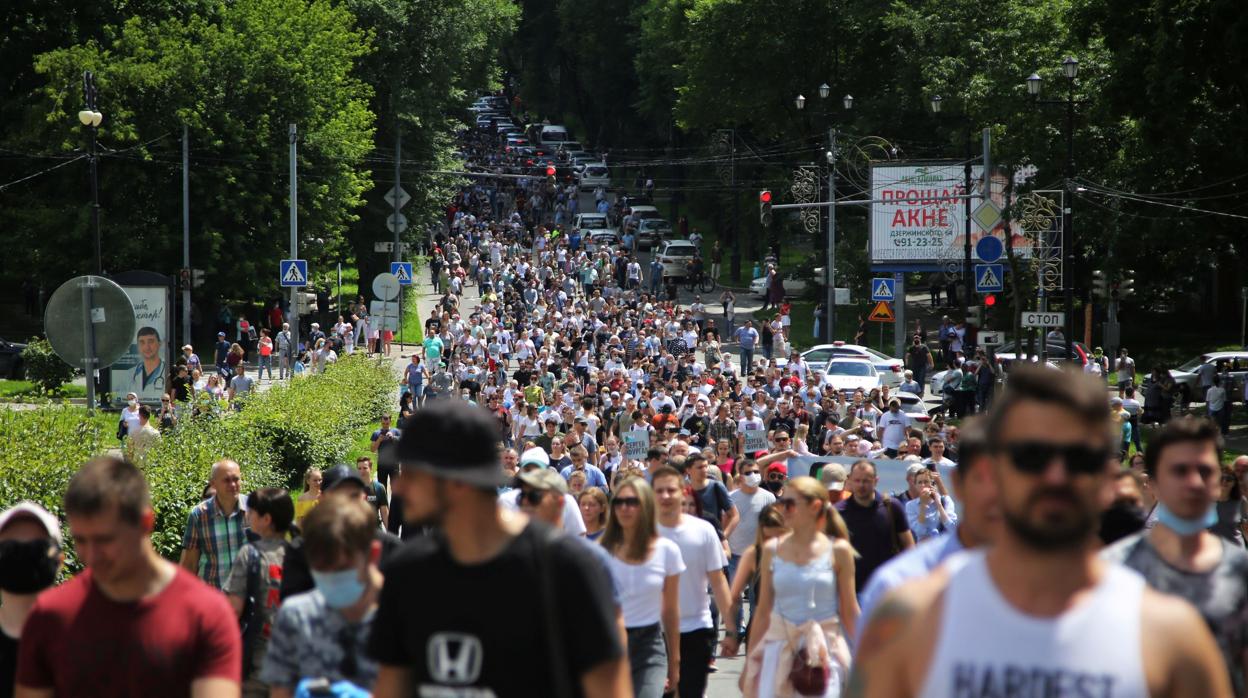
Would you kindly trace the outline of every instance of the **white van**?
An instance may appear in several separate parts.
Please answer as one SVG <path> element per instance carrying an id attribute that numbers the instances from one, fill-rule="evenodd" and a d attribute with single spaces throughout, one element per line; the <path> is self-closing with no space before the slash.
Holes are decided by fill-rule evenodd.
<path id="1" fill-rule="evenodd" d="M 572 140 L 567 130 L 564 126 L 556 125 L 546 125 L 542 127 L 540 134 L 540 145 L 557 146 L 560 142 Z"/>

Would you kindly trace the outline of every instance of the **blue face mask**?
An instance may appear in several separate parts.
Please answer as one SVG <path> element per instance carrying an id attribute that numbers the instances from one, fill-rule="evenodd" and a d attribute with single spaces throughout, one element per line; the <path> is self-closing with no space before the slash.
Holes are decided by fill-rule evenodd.
<path id="1" fill-rule="evenodd" d="M 1203 516 L 1193 519 L 1181 518 L 1168 509 L 1164 504 L 1159 502 L 1156 507 L 1157 521 L 1181 536 L 1189 536 L 1194 535 L 1210 527 L 1218 522 L 1218 516 L 1215 506 L 1211 504 Z"/>
<path id="2" fill-rule="evenodd" d="M 324 596 L 329 607 L 338 610 L 351 606 L 358 601 L 365 591 L 365 583 L 359 579 L 359 571 L 355 568 L 331 572 L 319 572 L 311 569 L 311 574 L 316 588 Z"/>

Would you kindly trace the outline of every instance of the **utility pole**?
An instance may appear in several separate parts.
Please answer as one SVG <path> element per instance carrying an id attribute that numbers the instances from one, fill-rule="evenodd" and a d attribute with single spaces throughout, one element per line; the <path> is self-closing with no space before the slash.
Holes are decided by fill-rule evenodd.
<path id="1" fill-rule="evenodd" d="M 1075 268 L 1073 218 L 1072 214 L 1075 171 L 1073 134 L 1075 111 L 1074 86 L 1074 77 L 1067 81 L 1068 93 L 1066 103 L 1066 128 L 1067 154 L 1065 166 L 1066 172 L 1066 184 L 1064 188 L 1062 238 L 1065 271 L 1063 277 L 1066 315 L 1064 336 L 1065 348 L 1064 361 L 1072 360 L 1073 356 L 1073 335 Z"/>
<path id="2" fill-rule="evenodd" d="M 832 204 L 829 208 L 828 217 L 828 236 L 826 258 L 826 310 L 827 318 L 826 341 L 831 344 L 835 339 L 836 316 L 835 305 L 836 223 L 836 206 Z M 836 189 L 835 170 L 837 154 L 836 149 L 836 140 L 837 132 L 835 128 L 829 128 L 828 134 L 829 144 L 827 153 L 828 175 L 828 201 L 834 203 L 836 199 Z"/>
<path id="3" fill-rule="evenodd" d="M 289 194 L 290 218 L 290 259 L 298 259 L 297 193 L 297 126 L 292 122 L 289 126 L 289 180 L 290 190 Z M 300 287 L 292 287 L 290 291 L 290 315 L 292 319 L 291 326 L 292 335 L 291 340 L 293 359 L 298 360 L 299 326 L 300 321 L 298 304 Z"/>
<path id="4" fill-rule="evenodd" d="M 182 217 L 183 239 L 183 267 L 186 271 L 182 293 L 183 317 L 182 328 L 184 345 L 192 344 L 191 329 L 191 287 L 194 275 L 191 271 L 190 253 L 189 214 L 189 127 L 184 122 L 182 136 Z"/>
<path id="5" fill-rule="evenodd" d="M 736 184 L 736 160 L 735 156 L 736 150 L 735 129 L 730 131 L 731 144 L 730 149 L 730 185 L 732 200 L 732 210 L 733 246 L 730 259 L 731 275 L 734 282 L 739 282 L 741 278 L 741 248 L 742 242 L 739 221 L 739 194 Z"/>

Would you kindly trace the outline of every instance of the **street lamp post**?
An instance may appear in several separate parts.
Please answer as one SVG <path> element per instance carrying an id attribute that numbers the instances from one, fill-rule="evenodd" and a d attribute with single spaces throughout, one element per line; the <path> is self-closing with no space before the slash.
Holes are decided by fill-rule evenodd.
<path id="1" fill-rule="evenodd" d="M 831 120 L 827 106 L 832 88 L 826 83 L 822 83 L 817 90 L 824 108 L 820 109 L 827 127 L 827 148 L 825 155 L 828 170 L 827 179 L 828 189 L 827 193 L 828 209 L 827 239 L 825 279 L 825 310 L 827 317 L 824 340 L 830 343 L 835 340 L 835 284 L 836 246 L 836 174 L 835 167 L 837 154 L 836 143 L 837 131 L 830 125 Z M 842 99 L 842 106 L 847 112 L 853 108 L 853 95 L 846 94 Z M 800 93 L 795 99 L 795 106 L 800 112 L 805 108 L 806 99 Z"/>
<path id="2" fill-rule="evenodd" d="M 89 136 L 89 147 L 88 156 L 92 201 L 91 222 L 94 238 L 94 251 L 95 271 L 96 275 L 102 275 L 102 261 L 101 238 L 99 223 L 99 211 L 97 133 L 103 118 L 102 113 L 98 111 L 97 102 L 98 93 L 93 72 L 86 70 L 83 75 L 84 108 L 78 114 L 79 121 L 87 128 Z"/>
<path id="3" fill-rule="evenodd" d="M 1063 278 L 1065 310 L 1064 342 L 1066 359 L 1071 360 L 1073 348 L 1073 313 L 1075 272 L 1073 217 L 1072 213 L 1075 173 L 1074 149 L 1075 91 L 1079 65 L 1078 60 L 1072 57 L 1068 57 L 1062 61 L 1062 70 L 1067 82 L 1066 99 L 1048 100 L 1039 98 L 1043 80 L 1038 74 L 1033 72 L 1026 80 L 1028 92 L 1037 104 L 1065 106 L 1065 132 L 1066 148 L 1064 197 L 1062 216 Z"/>
<path id="4" fill-rule="evenodd" d="M 971 123 L 967 115 L 966 130 L 966 145 L 965 149 L 966 157 L 964 165 L 964 193 L 967 197 L 964 201 L 965 223 L 963 255 L 963 269 L 962 276 L 963 282 L 962 305 L 963 317 L 969 322 L 969 315 L 971 294 L 974 288 L 972 281 L 973 275 L 972 248 L 971 240 L 972 236 L 971 213 L 972 161 L 973 157 L 971 135 Z M 943 100 L 940 95 L 934 95 L 930 101 L 930 106 L 933 113 L 938 115 L 942 112 Z M 954 283 L 951 287 L 956 291 L 957 287 Z"/>

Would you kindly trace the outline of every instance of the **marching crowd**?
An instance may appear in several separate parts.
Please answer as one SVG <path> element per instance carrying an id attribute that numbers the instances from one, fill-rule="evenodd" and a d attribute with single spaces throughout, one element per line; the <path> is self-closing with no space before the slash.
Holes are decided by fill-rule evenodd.
<path id="1" fill-rule="evenodd" d="M 1021 366 L 982 414 L 962 422 L 916 421 L 885 388 L 838 394 L 798 355 L 755 358 L 752 320 L 724 334 L 697 299 L 687 308 L 641 289 L 629 247 L 594 248 L 566 222 L 577 193 L 526 171 L 484 132 L 469 132 L 461 144 L 471 164 L 515 177 L 480 180 L 456 197 L 433 254 L 444 292 L 421 349 L 404 369 L 397 429 L 388 417 L 373 436 L 373 457 L 307 473 L 301 497 L 273 487 L 246 492 L 246 474 L 228 457 L 213 466 L 205 497 L 187 516 L 178 564 L 160 558 L 151 540 L 157 518 L 140 468 L 116 458 L 93 459 L 69 481 L 62 504 L 82 572 L 54 587 L 62 557 L 61 523 L 37 505 L 21 503 L 0 516 L 0 695 L 343 696 L 704 696 L 718 657 L 746 655 L 739 689 L 747 696 L 1231 696 L 1248 692 L 1248 558 L 1243 537 L 1248 456 L 1224 466 L 1219 430 L 1211 422 L 1185 416 L 1153 434 L 1143 455 L 1123 464 L 1106 387 L 1090 377 Z M 882 492 L 881 473 L 905 472 L 904 489 Z"/>

